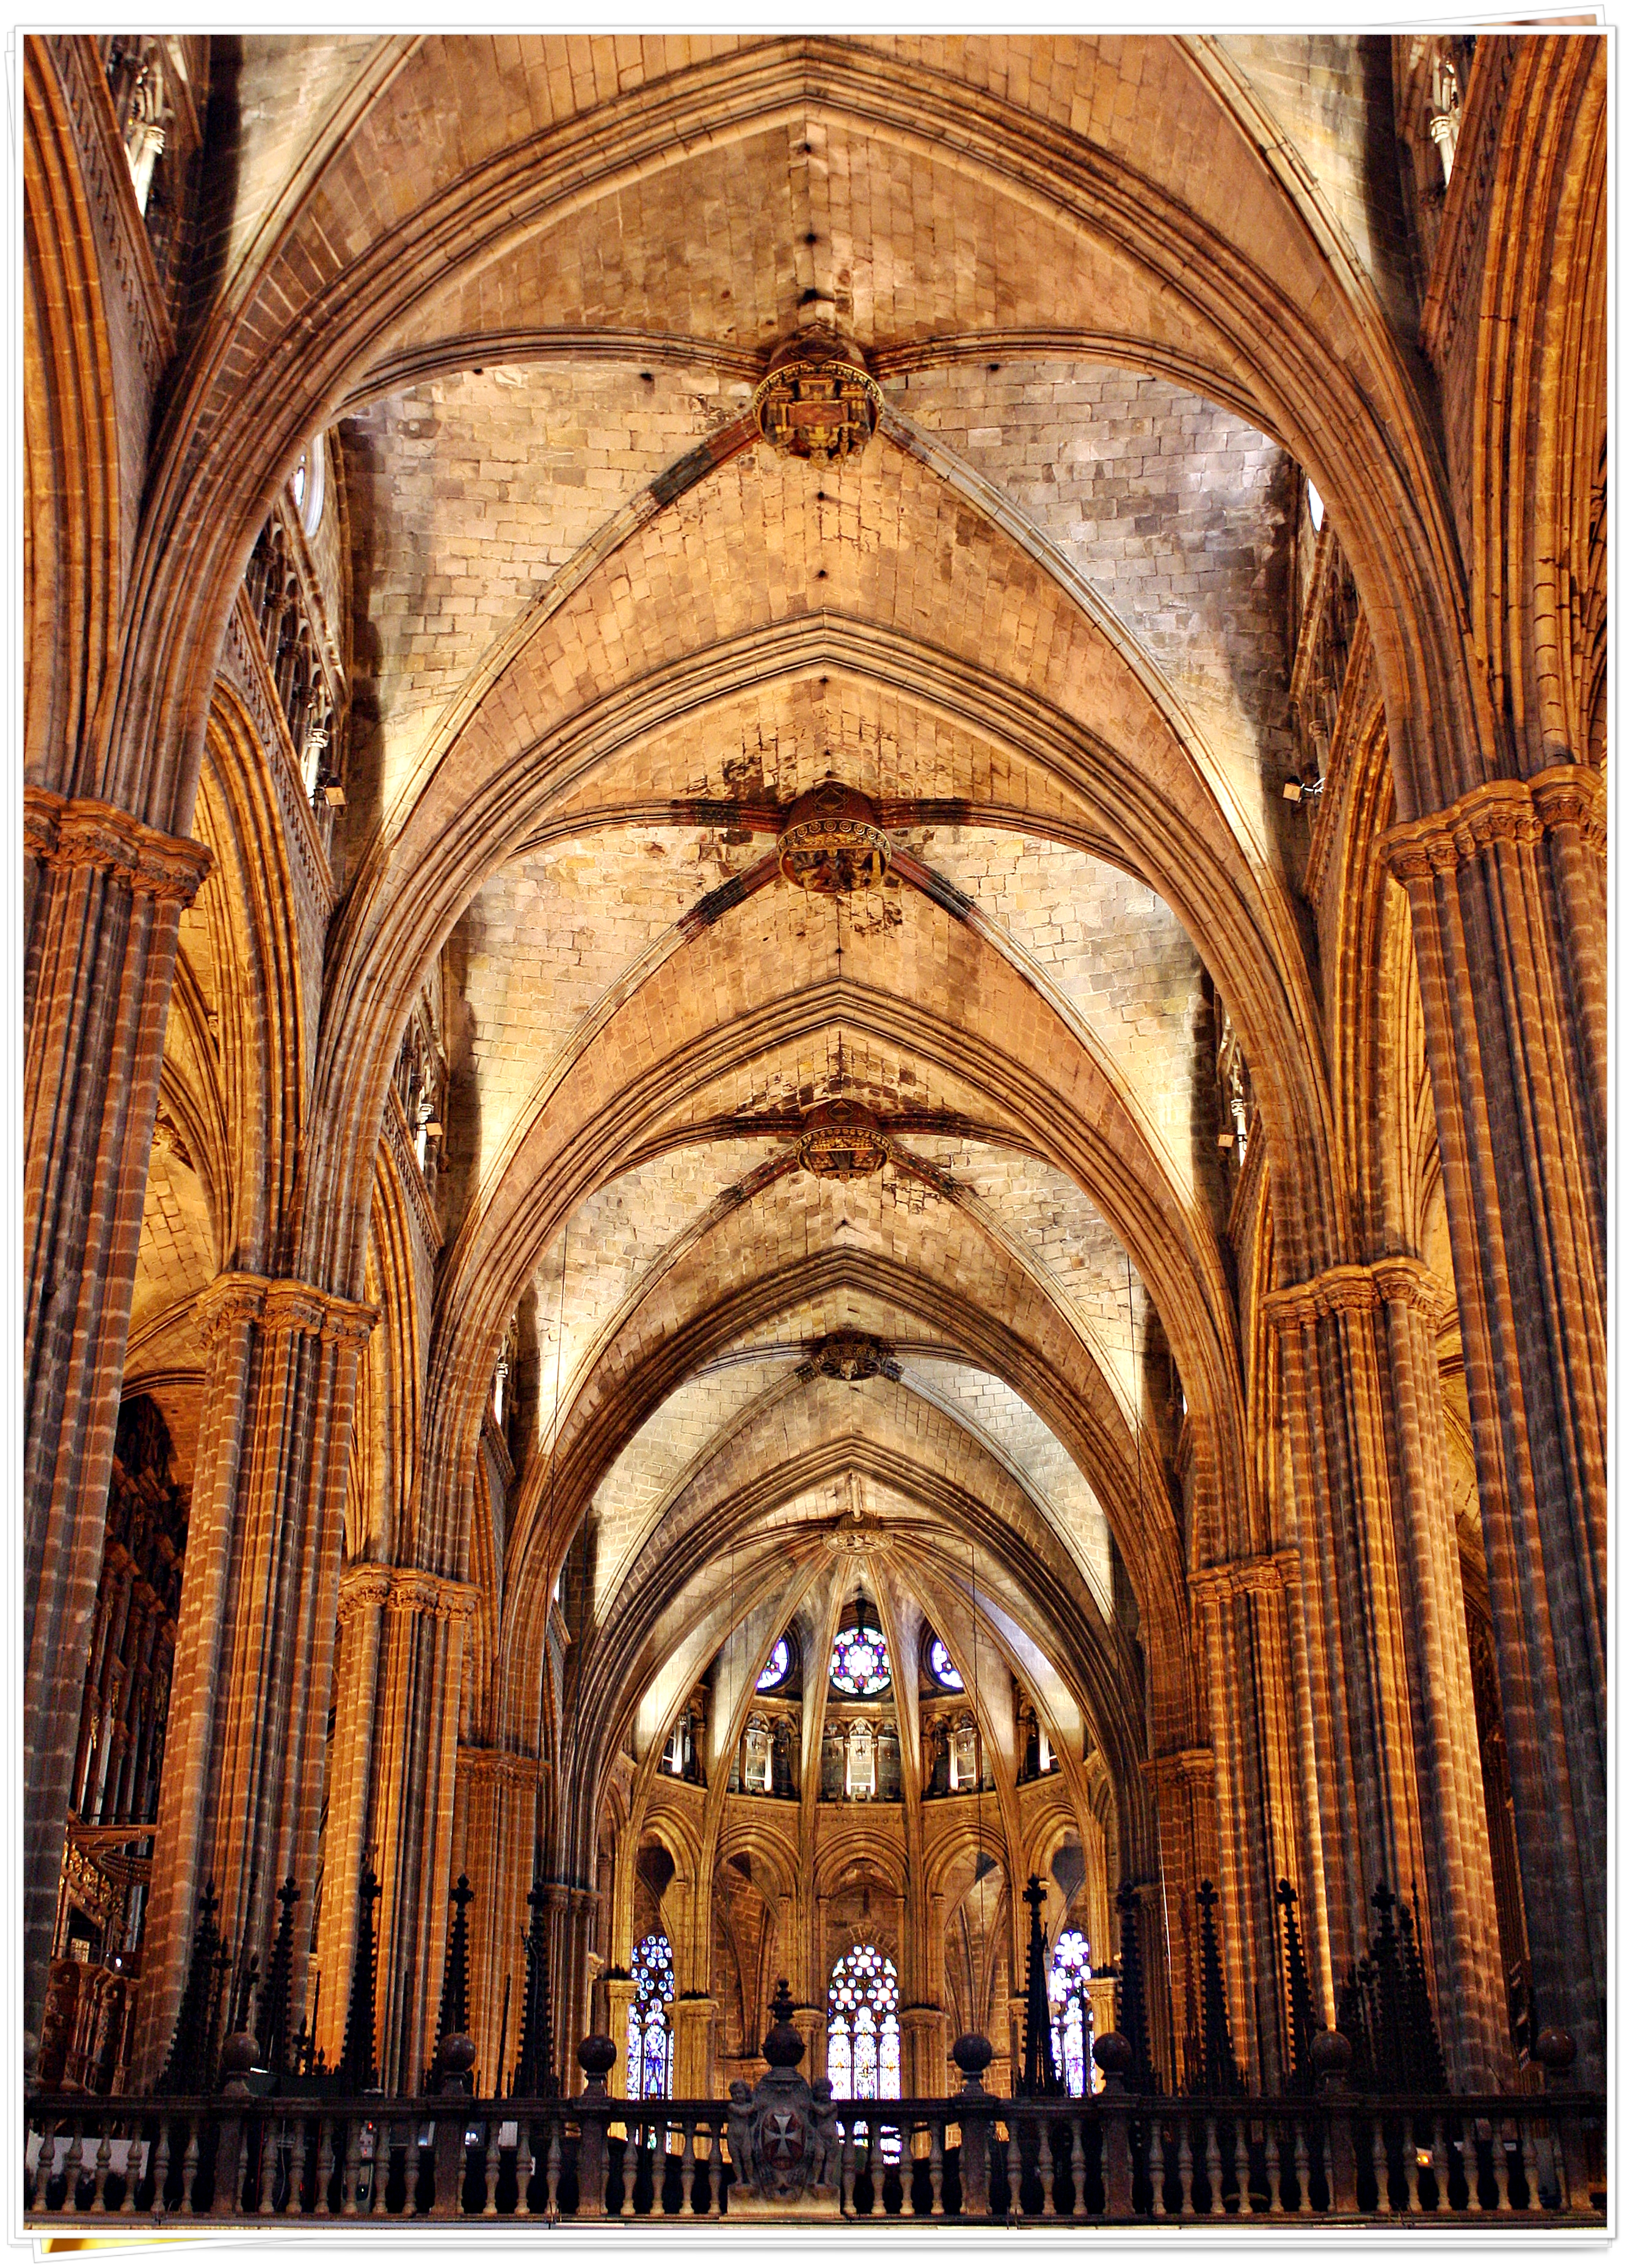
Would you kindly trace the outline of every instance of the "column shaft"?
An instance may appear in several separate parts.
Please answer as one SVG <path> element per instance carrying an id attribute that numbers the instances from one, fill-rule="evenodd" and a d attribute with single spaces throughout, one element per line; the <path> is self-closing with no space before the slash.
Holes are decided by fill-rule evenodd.
<path id="1" fill-rule="evenodd" d="M 1409 896 L 1448 1204 L 1510 1772 L 1517 1800 L 1518 1840 L 1538 2017 L 1575 2034 L 1583 2083 L 1597 2084 L 1604 2068 L 1605 1843 L 1605 1070 L 1601 784 L 1586 767 L 1559 766 L 1526 781 L 1492 782 L 1443 814 L 1392 829 L 1386 856 Z"/>
<path id="2" fill-rule="evenodd" d="M 23 1144 L 25 1275 L 24 1473 L 24 1888 L 25 2026 L 36 2033 L 43 2006 L 66 1812 L 105 1533 L 107 1498 L 180 917 L 210 865 L 203 845 L 160 835 L 110 806 L 26 789 Z"/>
<path id="3" fill-rule="evenodd" d="M 1440 1302 L 1437 1286 L 1419 1262 L 1400 1259 L 1334 1269 L 1314 1283 L 1271 1296 L 1266 1313 L 1283 1340 L 1286 1422 L 1291 1447 L 1332 1977 L 1360 1955 L 1375 1923 L 1369 1899 L 1381 1880 L 1408 1903 L 1413 1889 L 1425 1904 L 1444 2050 L 1456 2083 L 1480 2088 L 1499 2084 L 1507 2062 L 1505 2002 L 1479 1778 L 1477 1729 L 1464 1643 L 1459 1572 L 1439 1405 L 1432 1322 Z"/>
<path id="4" fill-rule="evenodd" d="M 469 1918 L 473 1928 L 471 2030 L 478 2049 L 477 2068 L 485 2088 L 505 2088 L 516 2065 L 526 1978 L 524 1946 L 535 1840 L 539 1763 L 533 1759 L 491 1749 L 462 1748 L 457 1753 L 457 1775 L 464 1793 L 462 1830 L 454 1865 L 467 1874 L 476 1895 Z M 616 2036 L 623 2055 L 623 2033 Z"/>
<path id="5" fill-rule="evenodd" d="M 473 1587 L 414 1567 L 391 1567 L 384 1607 L 375 1722 L 371 1835 L 382 1887 L 380 1956 L 389 2081 L 418 2088 L 435 2044 L 447 1942 L 455 1805 L 456 1761 L 465 1624 L 476 1601 Z M 469 1944 L 477 1962 L 484 1958 L 478 1943 L 482 1916 L 469 1911 Z"/>
<path id="6" fill-rule="evenodd" d="M 136 2068 L 140 2083 L 150 2083 L 163 2062 L 186 1969 L 198 1895 L 207 1877 L 215 1879 L 228 1945 L 265 1957 L 274 1930 L 273 1892 L 288 1874 L 301 1888 L 306 1918 L 315 1879 L 354 1391 L 359 1357 L 375 1313 L 304 1285 L 232 1274 L 218 1279 L 201 1304 L 208 1360 L 144 1955 L 144 1984 Z M 309 1938 L 299 1922 L 291 2006 L 302 2006 Z"/>
<path id="7" fill-rule="evenodd" d="M 357 1937 L 358 1890 L 364 1860 L 369 1853 L 375 1709 L 384 1603 L 390 1581 L 387 1571 L 361 1562 L 343 1576 L 338 1617 L 334 1733 L 329 1744 L 328 1796 L 324 1854 L 324 1893 L 316 1957 L 321 1973 L 316 2035 L 333 2066 L 339 2060 L 344 2038 Z M 381 2069 L 384 1974 L 378 1955 L 376 2067 Z"/>

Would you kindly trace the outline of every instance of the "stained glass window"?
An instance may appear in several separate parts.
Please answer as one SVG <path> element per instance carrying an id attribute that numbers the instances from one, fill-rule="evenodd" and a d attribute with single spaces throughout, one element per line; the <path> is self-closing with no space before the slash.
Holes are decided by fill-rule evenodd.
<path id="1" fill-rule="evenodd" d="M 873 1946 L 856 1946 L 837 1962 L 830 1978 L 827 2072 L 834 2094 L 839 2098 L 893 2101 L 901 2095 L 898 1984 L 895 1963 Z"/>
<path id="2" fill-rule="evenodd" d="M 1081 1931 L 1068 1928 L 1059 1936 L 1047 1977 L 1054 2058 L 1068 2095 L 1077 2097 L 1096 2090 L 1100 2081 L 1094 2066 L 1088 2078 L 1089 2051 L 1093 2027 L 1085 1988 L 1092 1970 L 1088 1941 Z"/>
<path id="3" fill-rule="evenodd" d="M 627 2058 L 627 2092 L 629 2098 L 669 2097 L 672 2080 L 673 2041 L 666 2004 L 675 1998 L 675 1980 L 670 1945 L 664 1934 L 650 1934 L 634 1950 L 632 1970 L 635 1989 L 628 2018 Z"/>
<path id="4" fill-rule="evenodd" d="M 851 1626 L 838 1631 L 832 1653 L 830 1673 L 832 1684 L 844 1693 L 869 1697 L 884 1690 L 890 1683 L 889 1658 L 885 1637 L 879 1629 L 860 1618 Z"/>
<path id="5" fill-rule="evenodd" d="M 929 1660 L 934 1680 L 944 1689 L 952 1692 L 960 1692 L 964 1690 L 962 1678 L 942 1641 L 934 1637 L 930 1646 Z"/>
<path id="6" fill-rule="evenodd" d="M 767 1691 L 779 1685 L 788 1675 L 791 1662 L 791 1651 L 787 1638 L 780 1638 L 774 1645 L 768 1660 L 756 1682 L 757 1690 Z"/>

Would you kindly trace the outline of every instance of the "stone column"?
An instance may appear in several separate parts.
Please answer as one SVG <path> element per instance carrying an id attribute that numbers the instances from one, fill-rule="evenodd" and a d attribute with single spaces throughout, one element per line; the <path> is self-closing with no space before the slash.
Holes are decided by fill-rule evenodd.
<path id="1" fill-rule="evenodd" d="M 1288 1549 L 1202 1568 L 1190 1578 L 1196 1629 L 1199 1635 L 1213 1733 L 1226 1759 L 1218 1816 L 1214 1878 L 1220 1893 L 1219 1926 L 1236 2051 L 1245 2072 L 1277 2087 L 1283 2072 L 1284 1986 L 1275 1891 L 1282 1876 L 1303 1884 L 1311 1979 L 1321 2009 L 1332 2011 L 1325 1899 L 1305 1653 L 1297 1653 L 1292 1624 L 1297 1555 Z M 1197 1916 L 1190 1906 L 1192 1943 Z"/>
<path id="2" fill-rule="evenodd" d="M 357 1562 L 342 1575 L 338 1606 L 335 1694 L 336 1723 L 329 1746 L 328 1812 L 324 1851 L 324 1890 L 316 1956 L 321 1976 L 315 2033 L 333 2066 L 340 2058 L 344 2037 L 357 1938 L 358 1891 L 364 1861 L 369 1854 L 375 1712 L 383 1609 L 391 1587 L 391 1570 L 370 1562 Z M 382 2068 L 385 1974 L 378 1957 L 376 2063 Z"/>
<path id="3" fill-rule="evenodd" d="M 457 1750 L 456 1778 L 465 1794 L 463 1836 L 452 1871 L 466 1871 L 476 1897 L 469 1917 L 473 1932 L 471 2031 L 478 2050 L 476 2068 L 485 2090 L 504 2091 L 516 2064 L 523 2008 L 528 1900 L 535 1846 L 540 1764 L 534 1758 L 490 1748 L 462 1747 Z"/>
<path id="4" fill-rule="evenodd" d="M 994 2075 L 995 2066 L 991 2066 L 990 2081 L 993 2091 L 1012 2093 L 1014 2078 L 1022 2074 L 1027 2033 L 1028 1992 L 1009 1992 L 1007 1997 L 1007 2036 L 1005 2043 L 992 2039 L 998 2064 L 1004 2064 L 1007 2076 L 1005 2090 L 996 2085 Z"/>
<path id="5" fill-rule="evenodd" d="M 928 2067 L 931 2081 L 927 2092 L 944 2094 L 951 2080 L 947 2060 L 956 2030 L 943 2005 L 947 1990 L 945 1956 L 946 1895 L 942 1890 L 928 1889 L 926 1901 L 926 1934 L 922 1967 L 927 2009 L 939 2017 Z"/>
<path id="6" fill-rule="evenodd" d="M 679 2098 L 706 2098 L 714 2093 L 714 2022 L 719 2005 L 712 1997 L 690 1994 L 666 2004 L 672 2027 L 674 2042 L 673 2095 Z"/>
<path id="7" fill-rule="evenodd" d="M 456 1760 L 465 1630 L 477 1597 L 474 1587 L 414 1566 L 394 1566 L 383 1607 L 374 1716 L 374 1764 L 370 1832 L 381 1885 L 380 1958 L 387 2056 L 382 2071 L 391 2083 L 417 2088 L 435 2043 L 447 1941 L 456 1788 Z M 482 1917 L 468 1912 L 474 1973 L 487 1960 Z"/>
<path id="8" fill-rule="evenodd" d="M 36 2036 L 43 2006 L 69 1792 L 103 1546 L 108 1484 L 179 924 L 210 863 L 203 844 L 160 834 L 110 806 L 25 789 L 23 1155 L 24 1192 L 23 1585 L 24 2021 Z"/>
<path id="9" fill-rule="evenodd" d="M 1409 898 L 1450 1220 L 1538 2017 L 1575 2035 L 1582 2083 L 1601 2083 L 1605 2029 L 1606 1604 L 1604 864 L 1603 787 L 1586 767 L 1555 766 L 1526 781 L 1492 781 L 1442 813 L 1390 830 L 1384 855 Z"/>
<path id="10" fill-rule="evenodd" d="M 624 2098 L 629 2093 L 629 2037 L 631 2013 L 637 1989 L 635 1979 L 606 1975 L 601 1981 L 604 2001 L 604 2021 L 609 2037 L 616 2043 L 616 2053 L 608 2080 L 609 2094 Z"/>
<path id="11" fill-rule="evenodd" d="M 304 2006 L 311 1900 L 315 1879 L 354 1395 L 358 1363 L 376 1312 L 304 1284 L 232 1273 L 218 1278 L 199 1302 L 207 1367 L 147 1927 L 137 2084 L 151 2084 L 165 2058 L 188 1959 L 198 1895 L 207 1877 L 215 1880 L 228 1946 L 266 1955 L 274 1933 L 273 1893 L 288 1874 L 301 1889 L 291 2005 Z"/>
<path id="12" fill-rule="evenodd" d="M 948 2093 L 948 2049 L 946 2016 L 941 2007 L 922 2004 L 901 2005 L 900 2018 L 904 2058 L 904 2093 L 914 2096 L 938 2096 Z"/>
<path id="13" fill-rule="evenodd" d="M 593 2002 L 591 1973 L 593 1937 L 598 1894 L 591 1889 L 558 1881 L 547 1882 L 546 1922 L 552 1989 L 556 2066 L 571 2091 L 579 2092 L 584 2080 L 575 2051 L 591 2029 Z"/>
<path id="14" fill-rule="evenodd" d="M 830 1971 L 829 1957 L 829 1933 L 830 1899 L 828 1896 L 815 1895 L 814 1901 L 814 1931 L 811 1976 L 811 1999 L 824 2013 L 828 2023 Z"/>
<path id="15" fill-rule="evenodd" d="M 1214 1796 L 1216 1760 L 1211 1749 L 1190 1748 L 1146 1764 L 1142 1769 L 1154 1792 L 1162 1878 L 1155 1895 L 1165 1897 L 1156 1918 L 1164 1961 L 1148 1996 L 1152 2054 L 1163 2073 L 1166 2042 L 1182 2043 L 1202 2021 L 1194 1894 L 1202 1880 L 1214 1877 L 1221 1846 Z M 1235 2045 L 1245 2068 L 1249 1999 L 1239 1914 L 1228 1914 L 1228 1898 L 1223 1897 L 1220 1933 Z"/>
<path id="16" fill-rule="evenodd" d="M 1507 2066 L 1505 2001 L 1450 1491 L 1445 1463 L 1433 1329 L 1442 1300 L 1436 1283 L 1418 1261 L 1396 1259 L 1331 1270 L 1310 1284 L 1270 1295 L 1265 1313 L 1281 1338 L 1286 1426 L 1291 1457 L 1333 1976 L 1360 1955 L 1375 1919 L 1369 1902 L 1379 1879 L 1408 1902 L 1413 1886 L 1424 1900 L 1444 2051 L 1456 2085 L 1481 2090 L 1499 2084 Z"/>
<path id="17" fill-rule="evenodd" d="M 1151 2059 L 1162 2088 L 1179 2093 L 1183 2084 L 1183 2033 L 1174 2012 L 1187 2004 L 1188 1940 L 1180 1934 L 1159 1880 L 1135 1879 L 1129 1884 L 1137 1899 L 1137 1924 L 1145 1983 L 1145 1995 Z"/>
<path id="18" fill-rule="evenodd" d="M 801 2069 L 810 2080 L 824 2076 L 828 2068 L 828 2036 L 826 2011 L 812 2004 L 797 2004 L 793 2008 L 791 2021 L 803 2039 L 805 2053 Z"/>

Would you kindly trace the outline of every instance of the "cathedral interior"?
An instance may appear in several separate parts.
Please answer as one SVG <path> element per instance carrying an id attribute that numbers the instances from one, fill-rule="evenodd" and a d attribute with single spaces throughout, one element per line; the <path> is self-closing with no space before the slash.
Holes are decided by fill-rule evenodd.
<path id="1" fill-rule="evenodd" d="M 221 2072 L 473 2097 L 723 2099 L 758 2085 L 771 2004 L 839 2100 L 954 2098 L 987 2040 L 989 2095 L 1286 2095 L 1344 2038 L 1356 2085 L 1477 2098 L 1605 2085 L 1605 53 L 1601 33 L 1518 25 L 1479 34 L 1100 36 L 47 35 L 22 41 L 25 880 L 24 2055 L 42 2097 L 205 2096 Z"/>

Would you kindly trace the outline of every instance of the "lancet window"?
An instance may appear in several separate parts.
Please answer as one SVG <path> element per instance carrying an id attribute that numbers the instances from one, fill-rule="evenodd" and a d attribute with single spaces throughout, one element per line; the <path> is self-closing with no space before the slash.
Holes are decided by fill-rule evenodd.
<path id="1" fill-rule="evenodd" d="M 1054 2061 L 1067 2094 L 1076 2097 L 1096 2090 L 1098 2080 L 1090 2056 L 1092 2022 L 1089 1995 L 1090 1953 L 1086 1936 L 1077 1929 L 1066 1929 L 1058 1938 L 1048 1974 L 1048 1992 Z"/>
<path id="2" fill-rule="evenodd" d="M 868 1720 L 856 1720 L 848 1726 L 846 1743 L 845 1792 L 849 1798 L 871 1798 L 876 1791 L 875 1749 L 874 1727 Z"/>
<path id="3" fill-rule="evenodd" d="M 773 1744 L 771 1732 L 767 1718 L 760 1712 L 754 1712 L 747 1723 L 743 1748 L 742 1786 L 747 1792 L 771 1793 L 773 1786 Z"/>
<path id="4" fill-rule="evenodd" d="M 894 2100 L 901 2096 L 898 1982 L 894 1962 L 874 1946 L 856 1945 L 836 1962 L 830 1983 L 827 2074 L 837 2098 Z"/>
<path id="5" fill-rule="evenodd" d="M 634 1950 L 632 1970 L 635 1988 L 627 2021 L 627 2095 L 633 2099 L 668 2097 L 671 2091 L 675 2046 L 667 2005 L 675 1998 L 675 1977 L 671 1948 L 665 1934 L 650 1934 Z"/>

